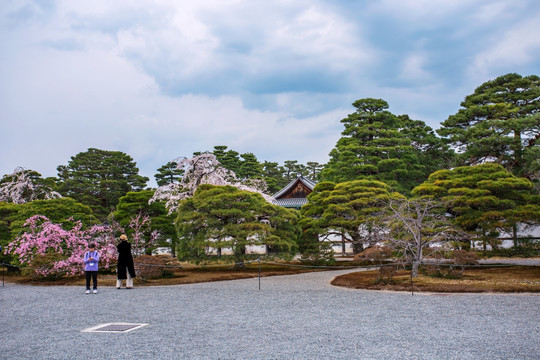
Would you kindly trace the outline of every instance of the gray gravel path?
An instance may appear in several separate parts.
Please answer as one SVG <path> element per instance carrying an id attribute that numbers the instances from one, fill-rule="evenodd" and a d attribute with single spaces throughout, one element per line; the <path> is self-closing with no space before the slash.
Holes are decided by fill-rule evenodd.
<path id="1" fill-rule="evenodd" d="M 535 266 L 539 266 L 540 264 L 540 258 L 514 258 L 498 259 L 494 259 L 490 258 L 492 259 L 481 259 L 477 261 L 481 264 L 501 264 L 514 265 Z"/>
<path id="2" fill-rule="evenodd" d="M 455 295 L 394 293 L 343 289 L 329 285 L 330 278 L 348 271 L 327 272 L 263 278 L 259 292 L 257 279 L 161 287 L 143 287 L 129 290 L 102 287 L 97 295 L 85 295 L 82 287 L 44 287 L 7 284 L 0 291 L 0 359 L 540 359 L 540 295 Z M 112 322 L 145 323 L 150 325 L 127 333 L 82 333 L 85 328 Z"/>

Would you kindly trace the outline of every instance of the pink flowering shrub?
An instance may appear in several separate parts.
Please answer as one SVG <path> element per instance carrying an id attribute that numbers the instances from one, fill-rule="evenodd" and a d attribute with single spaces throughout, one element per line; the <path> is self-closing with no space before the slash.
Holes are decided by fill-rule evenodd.
<path id="1" fill-rule="evenodd" d="M 62 225 L 53 223 L 46 217 L 42 215 L 36 215 L 26 220 L 25 226 L 28 230 L 19 236 L 7 246 L 4 253 L 13 255 L 21 265 L 31 266 L 33 264 L 40 265 L 32 269 L 37 275 L 48 277 L 54 274 L 76 275 L 84 272 L 83 258 L 89 243 L 94 242 L 100 255 L 100 268 L 109 268 L 112 262 L 116 261 L 117 254 L 114 235 L 115 230 L 112 226 L 96 225 L 88 229 L 83 229 L 81 221 L 72 221 L 67 227 L 71 230 L 65 230 Z M 50 259 L 49 263 L 43 264 L 43 259 Z"/>

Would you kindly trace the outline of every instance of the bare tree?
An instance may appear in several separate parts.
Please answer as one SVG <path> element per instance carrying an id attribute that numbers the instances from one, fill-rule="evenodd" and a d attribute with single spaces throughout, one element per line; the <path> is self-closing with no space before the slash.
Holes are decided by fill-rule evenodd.
<path id="1" fill-rule="evenodd" d="M 423 262 L 424 255 L 430 255 L 425 249 L 432 249 L 432 253 L 441 249 L 440 247 L 459 236 L 464 236 L 465 234 L 456 229 L 451 222 L 442 203 L 431 198 L 416 198 L 412 199 L 391 200 L 387 203 L 388 213 L 385 219 L 390 231 L 390 239 L 387 240 L 389 246 L 401 252 L 405 261 L 412 263 L 412 276 L 417 278 L 419 265 Z"/>

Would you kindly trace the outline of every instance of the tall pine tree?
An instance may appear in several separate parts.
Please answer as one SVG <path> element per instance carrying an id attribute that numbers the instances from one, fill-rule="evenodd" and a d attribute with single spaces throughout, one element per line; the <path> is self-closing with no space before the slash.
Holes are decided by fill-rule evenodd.
<path id="1" fill-rule="evenodd" d="M 365 98 L 352 103 L 357 110 L 341 121 L 345 127 L 335 147 L 330 153 L 330 159 L 321 174 L 321 179 L 336 182 L 341 182 L 362 179 L 368 179 L 382 181 L 392 186 L 393 189 L 405 194 L 428 177 L 429 173 L 439 168 L 442 159 L 434 156 L 435 152 L 431 151 L 430 155 L 426 156 L 426 149 L 445 151 L 436 140 L 432 130 L 420 121 L 413 121 L 407 116 L 396 116 L 388 111 L 388 103 L 380 99 Z"/>
<path id="2" fill-rule="evenodd" d="M 525 176 L 531 179 L 537 178 L 540 166 L 538 159 L 540 144 L 540 77 L 533 75 L 523 77 L 517 74 L 508 74 L 496 78 L 481 85 L 461 103 L 462 108 L 455 114 L 450 116 L 442 125 L 438 132 L 442 136 L 446 137 L 450 144 L 458 149 L 460 153 L 459 159 L 462 165 L 473 165 L 488 162 L 495 162 L 500 164 L 517 176 Z"/>
<path id="3" fill-rule="evenodd" d="M 114 210 L 120 198 L 130 191 L 138 191 L 143 189 L 149 179 L 139 175 L 139 170 L 131 157 L 123 152 L 102 150 L 91 148 L 86 151 L 73 156 L 67 166 L 58 166 L 59 191 L 62 195 L 71 197 L 84 204 L 90 206 L 98 218 L 105 220 L 108 214 Z"/>

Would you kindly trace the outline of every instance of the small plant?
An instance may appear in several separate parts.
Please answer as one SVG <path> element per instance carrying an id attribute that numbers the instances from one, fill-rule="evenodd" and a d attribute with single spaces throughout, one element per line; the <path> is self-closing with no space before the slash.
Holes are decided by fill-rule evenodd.
<path id="1" fill-rule="evenodd" d="M 464 250 L 454 250 L 452 253 L 452 263 L 441 263 L 432 265 L 428 265 L 424 267 L 424 271 L 427 276 L 435 277 L 439 278 L 456 279 L 462 278 L 465 268 L 469 265 L 474 265 L 478 263 L 478 254 Z"/>
<path id="2" fill-rule="evenodd" d="M 478 256 L 476 253 L 463 250 L 454 250 L 452 253 L 453 257 L 453 260 L 454 264 L 459 265 L 474 265 L 478 264 Z"/>
<path id="3" fill-rule="evenodd" d="M 369 248 L 368 248 L 363 251 L 355 256 L 353 261 L 361 263 L 368 263 L 380 265 L 388 260 L 393 256 L 392 251 L 390 248 L 382 246 L 374 246 Z"/>
<path id="4" fill-rule="evenodd" d="M 535 257 L 540 255 L 540 242 L 534 240 L 530 238 L 523 238 L 519 240 L 519 245 L 508 248 L 500 248 L 487 251 L 486 256 L 518 257 L 525 257 L 523 258 L 531 257 Z"/>
<path id="5" fill-rule="evenodd" d="M 377 277 L 375 281 L 376 284 L 393 284 L 394 282 L 394 277 L 397 272 L 397 267 L 392 265 L 393 266 L 381 266 L 378 271 Z"/>
<path id="6" fill-rule="evenodd" d="M 62 260 L 62 256 L 57 253 L 50 252 L 44 255 L 39 255 L 35 256 L 29 264 L 29 267 L 22 270 L 22 276 L 31 276 L 32 280 L 39 281 L 55 281 L 60 279 L 66 274 L 65 270 L 59 269 L 55 267 L 55 263 Z"/>
<path id="7" fill-rule="evenodd" d="M 428 265 L 424 267 L 423 272 L 428 276 L 436 278 L 454 279 L 458 279 L 462 277 L 462 271 L 457 270 L 457 268 L 453 265 L 445 265 L 440 264 L 436 265 Z"/>
<path id="8" fill-rule="evenodd" d="M 333 251 L 330 243 L 326 242 L 317 242 L 310 245 L 302 254 L 300 261 L 304 264 L 318 266 L 331 265 L 335 264 L 334 252 Z"/>
<path id="9" fill-rule="evenodd" d="M 163 257 L 148 255 L 142 255 L 134 258 L 134 265 L 136 269 L 137 277 L 144 281 L 151 279 L 155 279 L 162 278 L 166 270 L 166 261 Z"/>
<path id="10" fill-rule="evenodd" d="M 454 250 L 453 253 L 453 261 L 456 266 L 451 268 L 453 275 L 457 275 L 460 279 L 461 278 L 465 269 L 467 265 L 478 265 L 478 257 L 476 253 L 463 250 Z"/>

